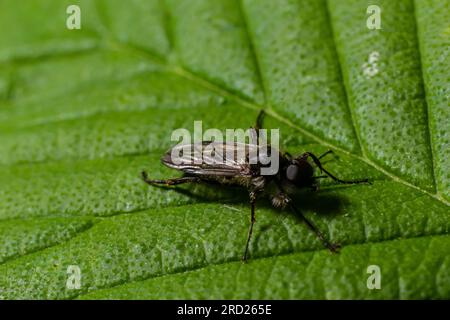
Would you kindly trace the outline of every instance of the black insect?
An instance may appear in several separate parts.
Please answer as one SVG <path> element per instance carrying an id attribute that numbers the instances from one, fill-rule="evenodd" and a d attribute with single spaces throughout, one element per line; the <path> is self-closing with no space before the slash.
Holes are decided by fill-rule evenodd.
<path id="1" fill-rule="evenodd" d="M 241 144 L 237 143 L 231 144 L 207 141 L 203 142 L 199 145 L 190 144 L 191 153 L 182 155 L 184 158 L 193 160 L 196 156 L 195 149 L 209 147 L 213 147 L 219 154 L 224 155 L 230 152 L 235 155 L 244 153 L 245 159 L 228 160 L 219 164 L 204 160 L 200 163 L 192 161 L 181 164 L 175 164 L 172 160 L 172 148 L 161 159 L 162 163 L 168 167 L 180 170 L 185 174 L 181 177 L 164 180 L 149 179 L 146 172 L 142 171 L 142 177 L 145 182 L 151 185 L 176 185 L 186 183 L 195 183 L 210 182 L 228 185 L 236 185 L 246 188 L 249 193 L 251 208 L 251 221 L 248 232 L 247 240 L 243 257 L 243 261 L 247 260 L 249 245 L 255 221 L 255 204 L 258 196 L 265 195 L 270 197 L 273 205 L 278 208 L 290 207 L 307 225 L 317 236 L 326 248 L 333 252 L 337 252 L 340 246 L 328 241 L 316 226 L 303 215 L 294 205 L 289 195 L 294 190 L 300 188 L 310 188 L 317 190 L 319 179 L 328 177 L 341 184 L 352 184 L 367 183 L 369 179 L 353 180 L 341 180 L 333 175 L 322 166 L 320 159 L 333 152 L 330 150 L 321 155 L 317 156 L 310 152 L 306 152 L 294 158 L 288 153 L 281 154 L 278 150 L 269 149 L 270 152 L 277 152 L 279 159 L 279 169 L 272 175 L 261 175 L 262 164 L 252 164 L 249 160 L 250 151 L 262 147 L 257 139 L 257 144 Z M 258 116 L 254 132 L 258 132 L 262 125 L 264 110 Z M 326 175 L 314 176 L 314 165 Z M 243 153 L 239 153 L 243 147 L 245 149 Z M 271 147 L 266 146 L 266 150 Z M 307 160 L 311 159 L 312 163 Z"/>

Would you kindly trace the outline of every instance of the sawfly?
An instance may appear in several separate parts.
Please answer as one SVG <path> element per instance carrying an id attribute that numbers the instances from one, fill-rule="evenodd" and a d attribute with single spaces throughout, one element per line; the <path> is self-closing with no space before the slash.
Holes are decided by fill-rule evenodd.
<path id="1" fill-rule="evenodd" d="M 258 154 L 262 147 L 259 141 L 258 131 L 262 128 L 262 122 L 264 115 L 263 109 L 257 117 L 256 126 L 252 129 L 256 135 L 256 143 L 233 143 L 206 141 L 200 143 L 180 146 L 189 151 L 183 155 L 184 163 L 174 162 L 173 155 L 176 147 L 169 150 L 161 159 L 162 163 L 168 167 L 182 171 L 183 177 L 162 180 L 150 179 L 145 171 L 142 172 L 143 181 L 151 185 L 164 185 L 169 186 L 187 183 L 218 183 L 224 185 L 232 185 L 244 187 L 248 191 L 251 209 L 251 218 L 244 253 L 242 258 L 245 263 L 248 257 L 248 251 L 255 221 L 255 208 L 257 198 L 263 196 L 269 197 L 274 207 L 281 208 L 288 207 L 304 221 L 309 228 L 313 231 L 323 244 L 327 248 L 332 252 L 338 252 L 340 245 L 330 242 L 316 226 L 308 219 L 302 213 L 294 204 L 290 196 L 295 189 L 306 188 L 317 190 L 319 179 L 330 178 L 339 184 L 353 184 L 368 183 L 368 179 L 352 180 L 343 180 L 338 178 L 323 167 L 320 159 L 333 152 L 330 150 L 319 156 L 307 151 L 294 157 L 287 153 L 283 153 L 269 146 L 264 147 L 272 154 L 277 154 L 278 169 L 270 175 L 261 175 L 264 164 L 251 162 L 252 154 Z M 206 158 L 203 152 L 206 147 L 214 150 Z M 317 167 L 323 175 L 314 175 Z M 204 155 L 202 161 L 198 161 L 198 154 Z M 225 154 L 234 156 L 225 158 Z M 219 154 L 221 159 L 216 159 Z"/>

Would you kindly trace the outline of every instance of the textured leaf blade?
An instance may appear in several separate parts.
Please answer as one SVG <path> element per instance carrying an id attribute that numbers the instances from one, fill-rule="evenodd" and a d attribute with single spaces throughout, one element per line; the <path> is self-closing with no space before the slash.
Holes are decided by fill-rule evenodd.
<path id="1" fill-rule="evenodd" d="M 365 30 L 365 1 L 331 1 L 303 0 L 274 3 L 259 1 L 133 1 L 125 6 L 121 1 L 77 1 L 84 13 L 83 29 L 71 33 L 64 28 L 63 14 L 41 26 L 40 14 L 63 12 L 68 2 L 43 1 L 35 5 L 5 1 L 11 10 L 1 10 L 2 22 L 24 21 L 12 36 L 0 37 L 0 225 L 2 245 L 0 271 L 1 298 L 374 298 L 449 298 L 448 234 L 450 226 L 448 194 L 448 116 L 446 101 L 448 62 L 446 51 L 448 11 L 448 1 L 382 1 L 384 30 L 376 31 Z M 193 120 L 203 120 L 204 128 L 246 128 L 253 125 L 259 108 L 267 109 L 266 128 L 281 128 L 281 147 L 294 155 L 309 150 L 319 154 L 332 147 L 338 156 L 327 159 L 326 167 L 344 179 L 370 177 L 373 186 L 337 186 L 325 180 L 319 193 L 303 192 L 296 197 L 299 206 L 331 239 L 344 245 L 341 255 L 329 255 L 310 231 L 292 214 L 276 212 L 266 201 L 259 202 L 256 230 L 250 250 L 253 261 L 246 266 L 240 263 L 249 217 L 246 194 L 238 190 L 198 186 L 169 190 L 144 185 L 138 176 L 142 169 L 159 178 L 178 175 L 160 164 L 159 157 L 171 146 L 170 133 L 178 127 L 192 128 Z M 381 55 L 381 70 L 373 79 L 364 78 L 362 66 L 375 46 Z M 376 264 L 382 268 L 382 291 L 367 290 L 367 265 Z M 68 265 L 79 265 L 83 277 L 80 290 L 66 287 Z M 63 82 L 65 73 L 72 81 Z"/>

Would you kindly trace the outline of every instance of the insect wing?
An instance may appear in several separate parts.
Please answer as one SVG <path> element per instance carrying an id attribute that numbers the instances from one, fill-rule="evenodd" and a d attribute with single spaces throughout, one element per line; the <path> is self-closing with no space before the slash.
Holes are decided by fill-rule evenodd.
<path id="1" fill-rule="evenodd" d="M 171 149 L 163 156 L 162 161 L 166 166 L 183 171 L 189 174 L 200 175 L 241 176 L 251 174 L 248 164 L 250 159 L 254 160 L 257 155 L 258 146 L 249 144 L 236 143 L 232 144 L 228 144 L 220 142 L 204 142 L 197 144 L 178 145 Z"/>

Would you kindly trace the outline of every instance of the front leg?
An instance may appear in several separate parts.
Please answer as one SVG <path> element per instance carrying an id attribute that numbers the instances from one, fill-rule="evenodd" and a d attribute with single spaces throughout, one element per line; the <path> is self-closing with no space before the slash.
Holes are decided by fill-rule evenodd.
<path id="1" fill-rule="evenodd" d="M 343 180 L 338 178 L 325 169 L 319 159 L 321 158 L 314 155 L 314 154 L 310 152 L 306 152 L 300 157 L 306 160 L 309 156 L 311 158 L 317 167 L 329 177 L 333 180 L 339 183 L 344 184 L 356 184 L 369 183 L 370 185 L 369 179 L 365 178 L 366 179 L 348 180 Z M 327 152 L 321 156 L 322 157 L 327 154 L 331 153 L 332 152 Z"/>

